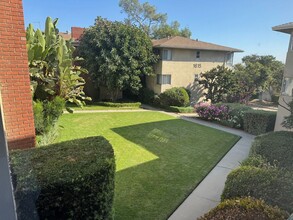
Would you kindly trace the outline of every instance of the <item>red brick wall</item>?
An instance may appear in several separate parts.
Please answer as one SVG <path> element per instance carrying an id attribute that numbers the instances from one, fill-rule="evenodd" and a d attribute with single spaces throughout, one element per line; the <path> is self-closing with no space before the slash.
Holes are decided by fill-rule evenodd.
<path id="1" fill-rule="evenodd" d="M 24 21 L 22 4 L 22 0 L 0 0 L 0 81 L 2 101 L 4 116 L 4 120 L 9 149 L 31 148 L 35 146 L 35 133 L 32 106 L 32 99 L 30 89 L 30 84 L 28 67 L 28 63 L 24 25 Z"/>

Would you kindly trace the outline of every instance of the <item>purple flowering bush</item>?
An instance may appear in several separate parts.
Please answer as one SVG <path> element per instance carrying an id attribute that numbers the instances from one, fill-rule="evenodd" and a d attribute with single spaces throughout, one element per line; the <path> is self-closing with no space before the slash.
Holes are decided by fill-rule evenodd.
<path id="1" fill-rule="evenodd" d="M 199 116 L 201 118 L 205 120 L 217 120 L 215 121 L 227 120 L 229 115 L 229 109 L 227 106 L 223 105 L 220 106 L 216 105 L 211 105 L 207 103 L 200 103 L 196 105 L 195 106 L 195 111 Z"/>

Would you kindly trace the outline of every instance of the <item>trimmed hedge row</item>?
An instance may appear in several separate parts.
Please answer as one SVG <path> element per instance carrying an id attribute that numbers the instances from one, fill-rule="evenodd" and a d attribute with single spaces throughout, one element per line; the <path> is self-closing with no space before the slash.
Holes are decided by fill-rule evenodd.
<path id="1" fill-rule="evenodd" d="M 119 108 L 128 107 L 138 108 L 142 105 L 141 104 L 140 102 L 122 102 L 120 103 L 116 102 L 118 103 L 114 102 L 96 102 L 98 103 L 93 103 L 95 104 L 103 106 L 111 107 L 115 107 Z"/>
<path id="2" fill-rule="evenodd" d="M 172 112 L 185 113 L 192 113 L 194 112 L 194 108 L 192 107 L 181 107 L 175 106 L 171 106 L 166 109 Z"/>
<path id="3" fill-rule="evenodd" d="M 273 164 L 277 164 L 279 167 L 288 169 L 293 170 L 293 132 L 285 131 L 280 131 L 278 132 L 272 132 L 256 137 L 255 140 L 252 145 L 251 152 L 252 155 L 259 155 L 265 158 L 269 163 Z"/>
<path id="4" fill-rule="evenodd" d="M 114 152 L 109 142 L 102 137 L 91 137 L 83 139 L 74 140 L 51 145 L 46 147 L 11 152 L 11 162 L 13 182 L 15 191 L 15 197 L 19 219 L 112 219 L 112 208 L 114 193 L 114 183 L 115 165 Z"/>
<path id="5" fill-rule="evenodd" d="M 213 209 L 208 213 L 199 219 L 200 220 L 245 220 L 283 220 L 287 219 L 289 215 L 285 212 L 276 207 L 268 206 L 263 200 L 259 200 L 248 197 L 243 198 L 230 200 L 226 200 L 220 203 L 217 207 Z"/>
<path id="6" fill-rule="evenodd" d="M 244 112 L 243 121 L 244 132 L 245 131 L 249 133 L 254 135 L 258 135 L 269 132 L 274 130 L 275 123 L 276 119 L 276 112 L 265 111 L 257 110 L 250 110 L 252 111 L 248 111 Z"/>
<path id="7" fill-rule="evenodd" d="M 224 190 L 222 196 L 222 200 L 227 199 L 242 197 L 251 196 L 258 199 L 263 199 L 267 203 L 271 205 L 280 207 L 280 208 L 289 212 L 293 212 L 293 172 L 286 172 L 283 170 L 279 170 L 275 168 L 263 168 L 246 166 L 242 166 L 229 174 L 226 181 Z"/>

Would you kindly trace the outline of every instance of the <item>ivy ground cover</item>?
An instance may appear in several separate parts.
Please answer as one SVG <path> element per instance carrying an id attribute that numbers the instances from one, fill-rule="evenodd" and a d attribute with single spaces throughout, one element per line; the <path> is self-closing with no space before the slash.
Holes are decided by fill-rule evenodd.
<path id="1" fill-rule="evenodd" d="M 108 139 L 114 148 L 116 160 L 116 174 L 114 211 L 115 219 L 167 219 L 172 213 L 237 141 L 239 137 L 220 131 L 175 118 L 165 114 L 157 112 L 119 112 L 115 113 L 98 113 L 66 114 L 62 116 L 59 123 L 60 127 L 60 135 L 56 142 L 93 136 L 101 135 Z"/>

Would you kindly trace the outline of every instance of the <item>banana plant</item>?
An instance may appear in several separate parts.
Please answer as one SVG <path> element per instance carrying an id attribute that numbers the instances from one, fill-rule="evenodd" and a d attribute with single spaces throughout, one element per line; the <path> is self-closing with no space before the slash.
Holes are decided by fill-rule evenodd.
<path id="1" fill-rule="evenodd" d="M 65 41 L 62 36 L 58 35 L 58 30 L 56 27 L 58 19 L 53 20 L 49 17 L 46 19 L 45 30 L 43 33 L 40 29 L 35 30 L 32 24 L 29 25 L 26 31 L 27 46 L 31 81 L 31 87 L 34 100 L 35 99 L 46 100 L 44 99 L 50 100 L 57 96 L 63 97 L 66 101 L 75 103 L 79 106 L 83 106 L 85 104 L 84 100 L 90 100 L 90 98 L 85 95 L 83 91 L 85 81 L 79 74 L 88 72 L 84 69 L 74 65 L 75 61 L 82 59 L 77 57 L 75 58 L 72 56 L 74 49 L 70 41 Z"/>

